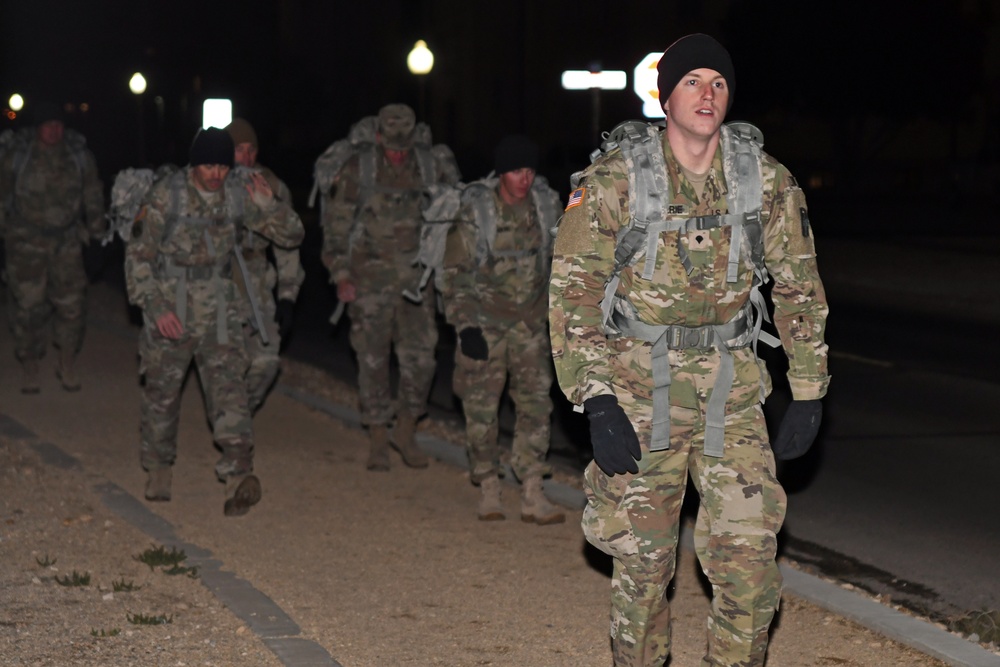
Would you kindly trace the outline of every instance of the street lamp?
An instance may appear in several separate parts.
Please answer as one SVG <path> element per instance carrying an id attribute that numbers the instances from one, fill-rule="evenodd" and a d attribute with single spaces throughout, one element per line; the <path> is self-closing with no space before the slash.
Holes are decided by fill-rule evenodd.
<path id="1" fill-rule="evenodd" d="M 595 63 L 590 70 L 573 70 L 563 71 L 561 79 L 562 87 L 567 90 L 587 90 L 591 91 L 592 123 L 592 138 L 600 137 L 600 127 L 601 105 L 600 94 L 601 90 L 623 90 L 626 86 L 626 72 L 617 70 L 602 71 L 599 65 Z"/>
<path id="2" fill-rule="evenodd" d="M 419 102 L 420 116 L 423 120 L 425 114 L 425 79 L 432 69 L 434 64 L 434 56 L 424 40 L 418 40 L 407 56 L 407 66 L 410 72 L 418 78 L 419 88 Z"/>
<path id="3" fill-rule="evenodd" d="M 128 84 L 130 91 L 136 96 L 137 110 L 138 146 L 139 166 L 144 167 L 146 162 L 145 155 L 145 143 L 143 119 L 143 115 L 142 96 L 146 89 L 147 83 L 143 75 L 139 72 L 135 72 L 130 79 Z"/>
<path id="4" fill-rule="evenodd" d="M 8 105 L 11 110 L 15 112 L 19 112 L 23 108 L 24 104 L 24 99 L 20 94 L 14 93 L 9 97 Z"/>

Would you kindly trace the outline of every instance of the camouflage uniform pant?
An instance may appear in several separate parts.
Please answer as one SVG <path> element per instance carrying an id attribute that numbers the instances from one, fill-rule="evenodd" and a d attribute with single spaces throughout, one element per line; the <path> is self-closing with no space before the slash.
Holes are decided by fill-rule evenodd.
<path id="1" fill-rule="evenodd" d="M 400 409 L 417 418 L 425 413 L 429 393 L 435 370 L 435 348 L 438 337 L 433 294 L 427 289 L 422 304 L 413 304 L 401 296 L 401 287 L 391 282 L 376 289 L 358 288 L 359 296 L 349 307 L 351 322 L 350 341 L 359 365 L 359 394 L 362 422 L 367 425 L 387 425 L 393 415 L 390 379 L 390 359 L 393 349 L 397 357 L 399 369 L 398 401 Z"/>
<path id="2" fill-rule="evenodd" d="M 40 235 L 30 238 L 6 238 L 7 266 L 7 280 L 12 308 L 10 323 L 15 342 L 15 353 L 19 359 L 42 357 L 47 350 L 50 339 L 48 328 L 51 317 L 53 338 L 56 346 L 77 353 L 81 345 L 84 332 L 87 278 L 84 269 L 80 242 L 75 228 L 71 233 L 49 236 Z"/>
<path id="3" fill-rule="evenodd" d="M 276 309 L 275 303 L 272 297 L 260 302 L 261 314 L 269 343 L 265 345 L 259 333 L 247 324 L 244 328 L 244 335 L 249 362 L 246 378 L 248 399 L 251 412 L 256 411 L 263 404 L 268 392 L 275 381 L 280 371 L 280 360 L 279 355 L 281 340 L 275 317 Z M 250 319 L 253 313 L 248 313 Z"/>
<path id="4" fill-rule="evenodd" d="M 592 462 L 584 474 L 588 499 L 581 524 L 589 542 L 614 558 L 612 586 L 611 634 L 615 666 L 634 667 L 665 664 L 670 652 L 670 619 L 667 589 L 674 574 L 680 511 L 689 474 L 701 499 L 695 529 L 696 555 L 714 591 L 708 623 L 708 648 L 702 667 L 758 667 L 764 664 L 770 624 L 780 599 L 781 577 L 776 562 L 776 536 L 785 516 L 786 496 L 777 479 L 761 407 L 757 406 L 726 416 L 724 457 L 716 458 L 703 456 L 704 416 L 697 409 L 671 408 L 671 450 L 653 453 L 644 450 L 638 474 L 607 476 Z"/>
<path id="5" fill-rule="evenodd" d="M 545 460 L 550 444 L 552 401 L 549 394 L 553 379 L 550 347 L 547 329 L 533 333 L 522 321 L 505 331 L 483 329 L 489 351 L 488 360 L 473 360 L 462 354 L 460 347 L 456 347 L 454 386 L 457 395 L 462 399 L 466 426 L 466 434 L 472 481 L 477 484 L 487 477 L 496 475 L 499 469 L 498 412 L 503 391 L 509 374 L 509 394 L 515 406 L 516 419 L 512 449 L 511 465 L 518 479 L 549 474 L 550 469 Z"/>
<path id="6" fill-rule="evenodd" d="M 154 324 L 148 323 L 140 337 L 141 372 L 145 379 L 141 399 L 141 444 L 140 457 L 143 468 L 148 470 L 172 465 L 176 457 L 180 407 L 184 380 L 193 359 L 204 391 L 214 441 L 223 453 L 214 470 L 220 479 L 253 472 L 253 429 L 247 401 L 245 376 L 248 362 L 242 339 L 232 325 L 229 343 L 220 343 L 214 327 L 209 327 L 207 332 L 198 332 L 191 327 L 178 342 L 161 337 Z"/>

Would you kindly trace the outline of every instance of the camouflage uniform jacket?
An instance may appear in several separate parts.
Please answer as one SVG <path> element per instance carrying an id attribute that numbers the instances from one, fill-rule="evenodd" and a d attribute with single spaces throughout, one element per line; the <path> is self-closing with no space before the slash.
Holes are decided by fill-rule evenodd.
<path id="1" fill-rule="evenodd" d="M 597 160 L 584 174 L 581 202 L 568 205 L 556 239 L 550 290 L 550 332 L 559 385 L 574 405 L 599 394 L 615 394 L 614 387 L 630 384 L 630 376 L 643 378 L 635 389 L 647 397 L 652 385 L 648 343 L 625 337 L 607 338 L 603 329 L 600 306 L 606 281 L 611 277 L 617 236 L 629 223 L 628 169 L 619 151 L 615 151 Z M 788 377 L 795 400 L 817 399 L 825 395 L 829 381 L 824 333 L 828 307 L 818 272 L 804 194 L 787 169 L 764 153 L 762 220 L 764 235 L 764 261 L 773 280 L 774 321 L 789 361 Z M 725 282 L 731 227 L 686 232 L 665 232 L 659 239 L 654 277 L 648 282 L 629 266 L 623 269 L 616 294 L 633 305 L 638 319 L 647 324 L 693 327 L 730 322 L 749 299 L 753 270 L 747 258 L 742 259 L 737 283 Z M 684 177 L 663 132 L 662 142 L 674 205 L 690 216 L 727 213 L 726 193 L 721 146 L 717 151 L 700 197 Z M 699 386 L 696 378 L 719 363 L 719 352 L 695 349 L 671 350 L 671 366 L 685 370 L 670 388 L 670 404 L 694 409 L 711 391 L 711 385 Z M 727 412 L 746 408 L 759 401 L 761 379 L 769 393 L 771 380 L 751 349 L 734 349 L 736 377 L 727 400 Z M 677 258 L 678 243 L 684 245 L 694 267 L 688 276 Z"/>
<path id="2" fill-rule="evenodd" d="M 236 304 L 236 288 L 231 275 L 237 268 L 232 260 L 237 234 L 246 232 L 236 229 L 227 216 L 226 196 L 230 184 L 215 193 L 202 193 L 193 186 L 190 166 L 169 177 L 156 182 L 147 195 L 132 228 L 132 237 L 126 247 L 125 270 L 129 301 L 143 310 L 148 321 L 155 321 L 165 313 L 186 309 L 199 321 L 214 321 L 217 307 L 216 292 L 205 289 L 201 299 L 195 288 L 200 284 L 204 287 L 216 276 L 224 279 L 224 297 L 228 304 Z M 244 197 L 242 225 L 247 230 L 262 235 L 283 248 L 295 247 L 301 243 L 304 233 L 301 222 L 289 207 L 276 200 L 267 210 L 260 209 L 243 189 L 241 184 L 232 189 Z M 178 278 L 167 273 L 168 264 L 190 272 L 186 304 L 178 303 Z M 184 182 L 184 211 L 171 212 L 173 178 L 182 178 Z M 216 223 L 208 226 L 184 224 L 183 217 L 175 224 L 167 225 L 172 215 L 213 219 Z M 229 180 L 235 175 L 231 170 Z"/>
<path id="3" fill-rule="evenodd" d="M 257 232 L 244 236 L 244 256 L 251 275 L 256 281 L 261 298 L 272 299 L 271 293 L 277 285 L 277 299 L 295 301 L 305 276 L 298 247 L 284 248 L 274 244 L 266 237 Z M 272 189 L 277 200 L 287 205 L 292 213 L 284 220 L 291 228 L 302 223 L 292 207 L 292 198 L 288 186 L 268 168 L 258 164 L 255 168 L 264 175 Z M 275 262 L 273 266 L 267 261 L 267 246 L 272 246 Z"/>
<path id="4" fill-rule="evenodd" d="M 27 155 L 19 154 L 24 149 L 13 149 L 5 153 L 0 164 L 0 201 L 10 202 L 10 209 L 3 218 L 2 233 L 26 239 L 38 234 L 51 235 L 71 231 L 85 241 L 87 236 L 96 237 L 105 230 L 103 186 L 99 179 L 95 160 L 92 153 L 82 145 L 82 137 L 78 135 L 81 161 L 74 156 L 68 143 L 72 130 L 65 130 L 68 136 L 54 146 L 47 146 L 33 138 L 26 145 Z M 24 160 L 18 169 L 18 160 Z"/>
<path id="5" fill-rule="evenodd" d="M 360 160 L 357 154 L 352 156 L 336 176 L 333 185 L 332 200 L 323 212 L 323 260 L 334 283 L 350 278 L 355 281 L 372 281 L 380 285 L 394 283 L 401 289 L 415 282 L 411 275 L 420 271 L 412 266 L 419 247 L 422 220 L 421 212 L 425 199 L 425 187 L 414 152 L 410 150 L 401 165 L 395 166 L 388 160 L 380 146 L 376 146 L 376 173 L 374 191 L 369 197 L 364 197 L 360 180 Z M 436 172 L 434 182 L 446 182 L 448 173 L 441 161 L 435 160 Z"/>
<path id="6" fill-rule="evenodd" d="M 535 332 L 546 328 L 547 293 L 552 247 L 552 238 L 549 229 L 539 222 L 540 213 L 532 195 L 516 206 L 504 203 L 495 180 L 472 183 L 465 189 L 458 219 L 448 232 L 443 271 L 442 290 L 446 319 L 459 330 L 469 326 L 504 330 L 519 322 L 524 322 Z M 496 212 L 495 239 L 485 239 L 487 224 L 474 201 L 475 197 L 485 197 Z M 547 185 L 539 184 L 539 195 L 558 202 L 558 194 Z M 489 251 L 483 253 L 482 247 L 490 247 Z M 561 206 L 557 203 L 554 207 L 557 212 Z"/>

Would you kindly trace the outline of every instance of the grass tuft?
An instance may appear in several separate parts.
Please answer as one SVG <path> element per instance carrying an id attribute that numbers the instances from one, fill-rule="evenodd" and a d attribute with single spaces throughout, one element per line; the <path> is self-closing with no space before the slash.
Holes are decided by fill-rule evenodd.
<path id="1" fill-rule="evenodd" d="M 62 586 L 70 587 L 77 586 L 88 586 L 91 581 L 91 577 L 89 573 L 81 574 L 74 570 L 72 574 L 61 578 L 57 576 L 55 578 L 56 583 Z"/>

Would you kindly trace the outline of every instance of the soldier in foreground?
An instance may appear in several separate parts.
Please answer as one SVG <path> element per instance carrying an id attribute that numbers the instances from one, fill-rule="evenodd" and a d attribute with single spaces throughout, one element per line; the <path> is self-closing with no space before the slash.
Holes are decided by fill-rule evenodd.
<path id="1" fill-rule="evenodd" d="M 250 357 L 250 365 L 247 374 L 247 386 L 249 405 L 252 413 L 261 407 L 280 370 L 280 346 L 290 333 L 292 328 L 295 302 L 305 275 L 300 262 L 298 247 L 284 249 L 259 233 L 246 233 L 243 239 L 244 257 L 260 307 L 265 330 L 263 334 L 251 326 L 253 319 L 248 298 L 241 301 L 246 309 L 247 350 Z M 292 197 L 287 185 L 268 168 L 257 162 L 259 150 L 257 135 L 251 124 L 243 118 L 235 118 L 226 129 L 235 144 L 235 164 L 258 171 L 265 177 L 277 201 L 292 209 Z M 293 212 L 284 219 L 290 227 L 301 225 L 300 218 Z M 269 246 L 274 258 L 273 265 L 268 258 Z M 277 303 L 274 292 L 277 286 Z"/>
<path id="2" fill-rule="evenodd" d="M 78 391 L 82 386 L 74 363 L 82 344 L 85 326 L 87 281 L 81 245 L 97 240 L 105 229 L 103 188 L 98 176 L 95 160 L 82 135 L 65 127 L 62 111 L 56 104 L 41 103 L 34 114 L 35 126 L 12 135 L 0 163 L 0 198 L 4 203 L 2 230 L 6 248 L 6 273 L 12 308 L 11 325 L 15 342 L 15 352 L 22 366 L 21 392 L 32 395 L 39 392 L 39 361 L 47 352 L 50 341 L 58 348 L 57 375 L 65 391 Z"/>
<path id="3" fill-rule="evenodd" d="M 245 313 L 233 275 L 241 269 L 240 236 L 250 232 L 262 234 L 283 247 L 294 247 L 301 243 L 304 229 L 288 206 L 277 200 L 262 173 L 232 173 L 234 147 L 230 136 L 223 130 L 212 128 L 198 132 L 191 146 L 188 166 L 153 184 L 134 223 L 126 249 L 125 270 L 129 301 L 143 310 L 144 329 L 140 337 L 141 373 L 144 377 L 141 405 L 141 464 L 148 473 L 145 496 L 150 501 L 167 501 L 171 498 L 172 465 L 176 456 L 178 423 L 183 382 L 193 358 L 205 391 L 214 442 L 223 453 L 214 470 L 226 485 L 224 511 L 227 516 L 243 515 L 261 499 L 261 484 L 253 472 L 253 428 L 247 399 L 246 374 L 249 363 L 243 336 Z"/>
<path id="4" fill-rule="evenodd" d="M 452 154 L 441 146 L 431 147 L 427 125 L 417 124 L 413 110 L 403 103 L 383 106 L 374 122 L 374 135 L 357 142 L 345 163 L 336 171 L 321 220 L 324 238 L 322 258 L 336 287 L 338 300 L 347 304 L 351 322 L 350 340 L 359 364 L 359 393 L 362 421 L 369 429 L 368 471 L 389 470 L 389 423 L 396 418 L 391 440 L 407 465 L 418 469 L 428 466 L 428 458 L 414 441 L 417 420 L 424 415 L 436 365 L 434 355 L 438 335 L 433 297 L 413 303 L 401 296 L 404 289 L 418 283 L 421 270 L 414 262 L 420 243 L 421 211 L 426 193 L 433 184 L 458 181 L 457 169 L 442 156 Z M 398 411 L 394 411 L 390 387 L 390 357 L 394 350 L 399 363 Z"/>
<path id="5" fill-rule="evenodd" d="M 735 77 L 729 53 L 711 37 L 699 34 L 681 38 L 666 50 L 658 64 L 659 96 L 666 114 L 666 129 L 632 125 L 617 138 L 618 147 L 588 167 L 571 196 L 556 239 L 550 293 L 550 322 L 557 377 L 566 396 L 588 414 L 595 461 L 584 472 L 588 502 L 581 522 L 588 541 L 613 557 L 611 632 L 614 665 L 665 665 L 671 649 L 667 589 L 674 573 L 680 511 L 688 476 L 701 498 L 695 533 L 696 553 L 713 590 L 704 666 L 763 666 L 770 624 L 779 601 L 782 579 L 775 561 L 778 533 L 786 512 L 786 495 L 775 476 L 775 459 L 801 455 L 816 437 L 829 381 L 824 333 L 828 308 L 816 264 L 814 242 L 803 192 L 787 169 L 762 151 L 758 142 L 722 123 L 733 100 Z M 794 399 L 773 441 L 769 440 L 761 404 L 771 385 L 766 369 L 755 353 L 763 302 L 758 288 L 771 275 L 776 326 L 789 361 L 788 377 Z"/>
<path id="6" fill-rule="evenodd" d="M 495 150 L 495 175 L 472 183 L 463 188 L 458 220 L 448 233 L 441 284 L 446 317 L 459 334 L 455 358 L 454 387 L 463 404 L 472 482 L 482 488 L 477 517 L 484 521 L 505 519 L 501 495 L 498 413 L 501 397 L 509 376 L 509 392 L 517 413 L 510 465 L 521 484 L 521 520 L 544 525 L 565 522 L 565 515 L 550 503 L 543 493 L 542 478 L 551 472 L 545 460 L 550 444 L 552 402 L 549 393 L 553 380 L 547 322 L 547 294 L 553 230 L 562 208 L 558 195 L 536 172 L 539 147 L 526 137 L 514 135 L 503 138 Z"/>

